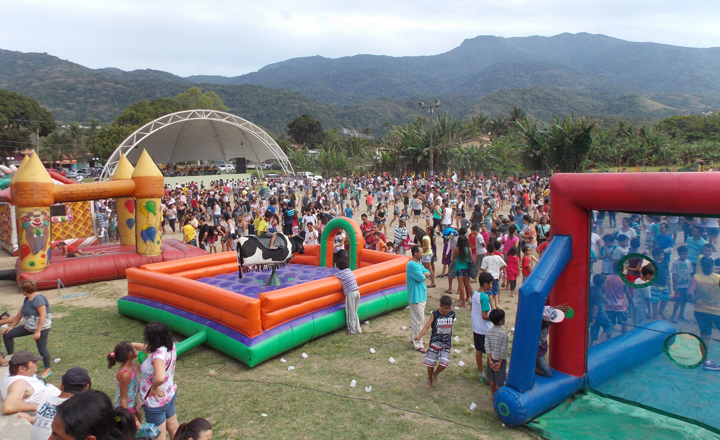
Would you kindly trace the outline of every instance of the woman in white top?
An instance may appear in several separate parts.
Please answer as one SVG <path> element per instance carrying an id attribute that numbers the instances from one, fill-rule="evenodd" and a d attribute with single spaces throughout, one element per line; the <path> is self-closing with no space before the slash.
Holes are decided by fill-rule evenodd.
<path id="1" fill-rule="evenodd" d="M 616 236 L 621 234 L 627 236 L 631 240 L 637 236 L 636 230 L 631 227 L 630 218 L 625 216 L 620 223 L 622 224 L 615 229 Z"/>

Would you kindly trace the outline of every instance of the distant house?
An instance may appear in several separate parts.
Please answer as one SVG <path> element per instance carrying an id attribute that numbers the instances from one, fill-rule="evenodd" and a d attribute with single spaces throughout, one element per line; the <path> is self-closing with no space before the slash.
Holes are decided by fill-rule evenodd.
<path id="1" fill-rule="evenodd" d="M 492 144 L 492 138 L 490 134 L 484 134 L 480 136 L 463 142 L 462 143 L 462 147 L 480 147 L 484 145 Z"/>

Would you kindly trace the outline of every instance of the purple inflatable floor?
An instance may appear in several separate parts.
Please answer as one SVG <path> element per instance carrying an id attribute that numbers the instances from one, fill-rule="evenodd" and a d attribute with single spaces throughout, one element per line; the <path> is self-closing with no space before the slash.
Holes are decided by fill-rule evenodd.
<path id="1" fill-rule="evenodd" d="M 197 281 L 250 297 L 257 298 L 260 293 L 271 291 L 320 279 L 329 277 L 338 272 L 337 268 L 320 267 L 297 264 L 290 264 L 277 270 L 277 273 L 283 285 L 279 286 L 265 286 L 272 272 L 250 272 L 243 274 L 243 280 L 238 279 L 238 272 L 197 279 Z"/>

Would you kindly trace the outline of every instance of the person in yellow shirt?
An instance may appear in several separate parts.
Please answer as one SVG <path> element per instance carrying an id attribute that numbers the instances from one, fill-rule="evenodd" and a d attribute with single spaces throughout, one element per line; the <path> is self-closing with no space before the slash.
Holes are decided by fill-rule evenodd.
<path id="1" fill-rule="evenodd" d="M 196 233 L 195 229 L 187 218 L 184 223 L 183 230 L 183 234 L 185 243 L 193 246 L 197 246 Z"/>
<path id="2" fill-rule="evenodd" d="M 264 218 L 259 217 L 260 221 L 256 220 L 256 232 L 258 237 L 264 236 L 271 238 L 269 248 L 271 250 L 277 249 L 274 245 L 277 235 L 277 233 L 270 233 L 269 229 L 272 219 L 275 215 L 271 211 L 267 210 L 264 214 Z"/>

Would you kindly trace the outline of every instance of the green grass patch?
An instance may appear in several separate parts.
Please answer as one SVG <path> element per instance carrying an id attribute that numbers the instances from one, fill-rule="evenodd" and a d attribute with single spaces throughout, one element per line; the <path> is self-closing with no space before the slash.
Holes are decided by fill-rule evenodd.
<path id="1" fill-rule="evenodd" d="M 215 427 L 214 438 L 307 438 L 320 439 L 411 438 L 434 436 L 445 438 L 482 438 L 505 439 L 530 438 L 530 431 L 525 428 L 513 429 L 503 427 L 492 410 L 489 389 L 477 382 L 469 310 L 459 310 L 454 333 L 461 338 L 452 348 L 461 350 L 460 354 L 451 351 L 451 366 L 440 375 L 440 386 L 430 391 L 421 388 L 427 378 L 422 355 L 412 350 L 409 333 L 409 311 L 403 309 L 370 320 L 370 325 L 362 325 L 363 334 L 349 338 L 340 330 L 309 342 L 251 369 L 229 357 L 206 346 L 195 348 L 179 358 L 175 377 L 178 384 L 177 410 L 180 422 L 197 417 L 207 417 Z M 62 373 L 73 366 L 82 366 L 90 372 L 94 388 L 104 391 L 114 398 L 116 388 L 114 377 L 116 369 L 107 369 L 106 356 L 118 342 L 125 340 L 140 341 L 145 323 L 118 314 L 116 308 L 85 308 L 57 304 L 52 311 L 63 317 L 54 320 L 49 343 L 52 358 L 60 358 L 49 381 L 59 386 Z M 17 339 L 16 350 L 37 351 L 31 338 Z M 430 312 L 437 299 L 430 298 L 426 312 Z M 471 402 L 478 403 L 478 409 L 471 413 L 468 408 Z M 348 386 L 354 378 L 357 382 L 356 389 Z M 460 359 L 466 363 L 465 368 L 457 366 Z M 373 385 L 370 393 L 364 392 L 367 385 Z M 392 356 L 397 362 L 393 365 L 387 360 Z M 376 350 L 375 355 L 369 352 L 370 346 Z M 302 352 L 308 354 L 307 360 L 301 357 Z M 286 358 L 286 363 L 279 362 L 280 357 Z"/>

